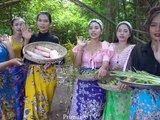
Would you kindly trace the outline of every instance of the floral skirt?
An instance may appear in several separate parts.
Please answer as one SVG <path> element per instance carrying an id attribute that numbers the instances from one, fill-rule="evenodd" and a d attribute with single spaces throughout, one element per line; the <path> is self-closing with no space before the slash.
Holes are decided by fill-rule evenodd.
<path id="1" fill-rule="evenodd" d="M 56 85 L 57 80 L 56 71 L 55 67 L 51 66 L 50 68 L 46 69 L 42 68 L 44 67 L 40 65 L 33 65 L 33 64 L 29 66 L 28 77 L 27 75 L 25 90 L 25 97 L 24 120 L 33 120 L 31 119 L 38 120 L 47 120 L 49 119 L 48 116 L 53 97 L 55 91 Z"/>
<path id="2" fill-rule="evenodd" d="M 134 89 L 133 93 L 132 94 L 132 102 L 130 112 L 130 120 L 160 120 L 160 90 L 155 90 L 149 89 L 151 90 L 143 89 Z"/>
<path id="3" fill-rule="evenodd" d="M 71 120 L 101 120 L 102 115 L 105 102 L 105 90 L 100 88 L 97 83 L 99 81 L 95 80 L 88 81 L 82 80 L 77 80 L 76 79 L 75 86 L 72 99 L 71 108 L 69 118 Z"/>
<path id="4" fill-rule="evenodd" d="M 102 120 L 128 120 L 130 111 L 131 101 L 131 91 L 121 92 L 110 91 L 106 91 L 106 95 L 107 99 L 105 107 L 103 114 L 103 116 Z"/>
<path id="5" fill-rule="evenodd" d="M 21 66 L 15 66 L 11 68 L 8 70 L 4 70 L 0 72 L 0 107 L 1 117 L 5 118 L 7 120 L 21 120 L 23 119 L 24 101 L 24 89 L 26 77 L 27 71 L 27 66 L 23 65 Z"/>

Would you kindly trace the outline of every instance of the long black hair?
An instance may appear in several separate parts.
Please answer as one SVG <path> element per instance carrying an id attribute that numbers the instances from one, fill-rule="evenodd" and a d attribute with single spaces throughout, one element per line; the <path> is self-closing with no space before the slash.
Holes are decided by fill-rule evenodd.
<path id="1" fill-rule="evenodd" d="M 38 21 L 39 16 L 43 14 L 47 16 L 49 20 L 50 24 L 52 22 L 51 15 L 49 12 L 45 11 L 42 11 L 38 13 L 36 21 L 37 20 Z"/>

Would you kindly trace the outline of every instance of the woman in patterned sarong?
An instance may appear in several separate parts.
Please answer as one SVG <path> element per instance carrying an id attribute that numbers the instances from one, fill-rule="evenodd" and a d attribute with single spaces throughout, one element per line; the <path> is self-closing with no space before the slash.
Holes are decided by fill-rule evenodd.
<path id="1" fill-rule="evenodd" d="M 98 78 L 104 77 L 107 73 L 107 69 L 109 61 L 112 55 L 112 50 L 113 49 L 109 48 L 109 43 L 105 41 L 101 42 L 99 37 L 102 32 L 103 28 L 103 26 L 102 22 L 98 19 L 93 19 L 89 22 L 88 26 L 90 38 L 90 41 L 86 42 L 81 38 L 78 39 L 78 43 L 73 49 L 73 50 L 75 57 L 75 65 L 77 66 L 81 66 L 80 71 L 80 73 L 86 70 L 93 69 L 97 69 Z M 97 79 L 91 80 L 88 81 L 84 80 L 77 79 L 75 83 L 70 112 L 69 119 L 72 120 L 101 120 L 103 110 L 105 101 L 105 90 L 100 88 L 97 83 L 98 81 Z"/>
<path id="2" fill-rule="evenodd" d="M 126 21 L 123 21 L 119 23 L 116 28 L 116 37 L 114 43 L 111 43 L 111 46 L 113 46 L 114 50 L 115 51 L 113 56 L 110 61 L 110 70 L 118 70 L 123 71 L 121 70 L 125 69 L 129 56 L 134 46 L 132 43 L 133 43 L 133 36 L 132 27 L 130 23 Z M 103 114 L 103 119 L 101 120 L 128 120 L 130 111 L 131 101 L 131 91 L 124 91 L 122 92 L 118 91 L 114 91 L 106 90 L 106 97 L 107 99 L 105 107 Z"/>
<path id="3" fill-rule="evenodd" d="M 154 75 L 160 76 L 160 7 L 153 7 L 149 12 L 149 16 L 146 22 L 147 28 L 148 29 L 146 29 L 150 36 L 150 41 L 144 44 L 136 45 L 131 53 L 130 62 L 129 61 L 130 64 L 129 69 L 130 67 L 134 70 L 146 71 L 147 72 Z M 147 89 L 138 88 L 134 88 L 132 95 L 132 100 L 130 112 L 130 120 L 160 120 L 160 89 L 149 88 Z"/>
<path id="4" fill-rule="evenodd" d="M 25 100 L 24 111 L 24 115 L 23 119 L 26 120 L 36 119 L 37 120 L 48 120 L 53 97 L 55 90 L 57 82 L 57 80 L 56 69 L 54 65 L 50 64 L 38 64 L 34 62 L 27 60 L 25 60 L 25 63 L 29 64 L 28 73 L 26 81 L 25 90 Z M 24 45 L 35 42 L 43 42 L 41 41 L 48 42 L 59 43 L 59 39 L 57 36 L 49 34 L 49 29 L 51 25 L 51 15 L 49 12 L 45 11 L 41 11 L 37 16 L 37 24 L 39 31 L 38 33 L 31 34 L 33 33 L 26 27 L 25 26 L 22 30 L 24 35 L 25 40 Z"/>
<path id="5" fill-rule="evenodd" d="M 8 120 L 21 120 L 23 114 L 21 114 L 19 113 L 23 111 L 20 109 L 24 106 L 16 106 L 20 103 L 19 96 L 21 96 L 21 94 L 20 93 L 16 93 L 18 92 L 16 88 L 20 87 L 21 85 L 20 83 L 19 86 L 15 84 L 17 82 L 14 80 L 23 81 L 25 80 L 25 75 L 19 72 L 21 74 L 14 74 L 18 77 L 15 79 L 13 78 L 11 72 L 10 74 L 10 70 L 7 68 L 10 67 L 12 65 L 21 65 L 23 64 L 19 61 L 21 60 L 13 57 L 15 56 L 11 45 L 9 42 L 8 38 L 4 38 L 3 40 L 1 37 L 0 48 L 0 112 L 1 118 Z M 22 74 L 21 75 L 21 76 L 18 75 Z M 7 59 L 9 58 L 10 60 Z M 12 59 L 13 58 L 15 59 Z M 20 70 L 21 72 L 21 69 Z"/>

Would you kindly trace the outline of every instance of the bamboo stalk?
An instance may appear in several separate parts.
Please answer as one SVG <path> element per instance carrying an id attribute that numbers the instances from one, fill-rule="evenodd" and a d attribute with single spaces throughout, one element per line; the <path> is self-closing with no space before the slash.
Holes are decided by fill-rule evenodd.
<path id="1" fill-rule="evenodd" d="M 131 71 L 124 72 L 122 71 L 112 71 L 110 75 L 113 76 L 121 77 L 125 77 L 128 78 L 126 77 L 134 78 L 136 82 L 136 80 L 141 80 L 145 82 L 152 82 L 158 84 L 160 84 L 160 77 L 155 75 L 153 75 L 144 71 L 135 71 L 137 72 Z"/>
<path id="2" fill-rule="evenodd" d="M 0 3 L 0 7 L 13 4 L 21 1 L 19 0 L 11 0 L 4 2 Z"/>

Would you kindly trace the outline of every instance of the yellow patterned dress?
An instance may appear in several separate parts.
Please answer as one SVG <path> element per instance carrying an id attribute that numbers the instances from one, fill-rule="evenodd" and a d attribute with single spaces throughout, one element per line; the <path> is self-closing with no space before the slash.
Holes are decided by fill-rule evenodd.
<path id="1" fill-rule="evenodd" d="M 36 64 L 33 62 L 26 60 L 25 63 L 29 63 L 28 75 L 27 76 L 25 90 L 25 100 L 24 113 L 23 120 L 48 120 L 49 118 L 48 113 L 49 115 L 51 105 L 57 82 L 57 78 L 56 69 L 54 66 L 55 65 L 50 66 L 48 69 L 44 69 L 44 66 L 39 64 Z M 58 43 L 59 40 L 58 37 L 51 35 L 47 32 L 48 33 L 37 33 L 33 34 L 30 40 L 30 43 L 41 41 L 46 41 L 51 42 Z"/>
<path id="2" fill-rule="evenodd" d="M 57 76 L 56 75 L 56 71 L 55 67 L 52 66 L 47 69 L 44 69 L 42 65 L 31 64 L 29 67 L 28 77 L 27 77 L 25 89 L 25 94 L 26 96 L 25 101 L 24 118 L 26 120 L 33 120 L 31 119 L 38 120 L 48 120 L 48 115 L 52 101 L 54 93 L 56 86 L 56 80 Z"/>
<path id="3" fill-rule="evenodd" d="M 16 42 L 14 41 L 12 36 L 10 36 L 9 39 L 11 43 L 15 54 L 17 58 L 21 58 L 21 50 L 23 46 L 23 40 L 20 42 Z"/>

